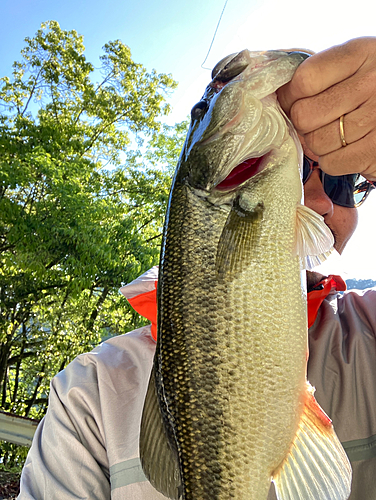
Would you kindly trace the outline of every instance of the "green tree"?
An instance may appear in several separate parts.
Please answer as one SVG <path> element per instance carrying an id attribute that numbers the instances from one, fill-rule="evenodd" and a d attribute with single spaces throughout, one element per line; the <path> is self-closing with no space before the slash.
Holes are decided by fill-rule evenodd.
<path id="1" fill-rule="evenodd" d="M 64 31 L 54 20 L 43 24 L 33 38 L 27 38 L 21 61 L 13 64 L 13 77 L 0 79 L 0 393 L 2 409 L 39 419 L 46 410 L 49 379 L 78 354 L 87 350 L 104 338 L 127 331 L 142 324 L 142 319 L 130 309 L 117 290 L 122 282 L 128 282 L 158 261 L 161 231 L 171 176 L 186 132 L 187 122 L 174 127 L 162 126 L 160 120 L 169 110 L 165 97 L 176 85 L 171 76 L 148 71 L 132 60 L 129 48 L 118 40 L 105 44 L 100 73 L 85 59 L 83 40 L 75 31 Z M 94 77 L 99 74 L 102 81 L 94 84 Z"/>

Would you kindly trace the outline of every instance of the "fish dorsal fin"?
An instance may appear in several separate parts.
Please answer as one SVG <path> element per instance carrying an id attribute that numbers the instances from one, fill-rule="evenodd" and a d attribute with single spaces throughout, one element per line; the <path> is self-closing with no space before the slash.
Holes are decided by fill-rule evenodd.
<path id="1" fill-rule="evenodd" d="M 168 440 L 158 401 L 155 380 L 155 370 L 153 366 L 150 378 L 142 416 L 139 447 L 141 464 L 145 475 L 152 485 L 160 492 L 167 497 L 173 500 L 180 500 L 182 489 L 180 472 L 177 455 L 177 451 L 173 450 Z"/>
<path id="2" fill-rule="evenodd" d="M 216 268 L 219 276 L 232 276 L 244 270 L 254 256 L 254 248 L 259 239 L 260 233 L 260 223 L 263 217 L 264 206 L 262 203 L 258 203 L 252 207 L 247 208 L 241 205 L 242 200 L 237 200 L 231 210 L 222 231 L 218 244 L 216 260 Z"/>
<path id="3" fill-rule="evenodd" d="M 296 224 L 295 247 L 296 253 L 300 258 L 302 262 L 302 267 L 306 269 L 311 269 L 325 261 L 331 253 L 334 243 L 334 239 L 332 233 L 324 221 L 323 217 L 308 207 L 302 205 L 298 205 L 296 213 Z"/>
<path id="4" fill-rule="evenodd" d="M 298 430 L 291 447 L 290 452 L 281 465 L 273 475 L 277 498 L 279 500 L 345 500 L 349 497 L 351 490 L 352 469 L 346 454 L 334 431 L 330 420 L 317 403 L 313 395 L 313 389 L 308 383 L 307 398 Z"/>

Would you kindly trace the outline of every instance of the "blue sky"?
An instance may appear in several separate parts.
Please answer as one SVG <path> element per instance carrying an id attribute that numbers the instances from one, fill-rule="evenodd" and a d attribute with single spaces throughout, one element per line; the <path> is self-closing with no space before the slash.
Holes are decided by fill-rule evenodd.
<path id="1" fill-rule="evenodd" d="M 173 112 L 169 120 L 170 124 L 184 119 L 202 94 L 210 76 L 210 72 L 200 68 L 211 42 L 225 0 L 159 0 L 109 0 L 105 2 L 96 0 L 0 0 L 0 76 L 10 75 L 12 62 L 18 58 L 26 36 L 32 37 L 43 21 L 52 20 L 58 21 L 62 29 L 74 29 L 84 36 L 87 59 L 98 67 L 102 46 L 110 40 L 120 39 L 131 48 L 133 59 L 150 69 L 154 68 L 159 72 L 171 73 L 180 84 L 172 97 Z M 376 36 L 374 17 L 371 13 L 369 0 L 316 0 L 312 3 L 292 0 L 228 0 L 226 8 L 211 52 L 205 66 L 211 67 L 223 56 L 242 49 L 258 50 L 294 47 L 310 48 L 318 51 L 358 36 Z M 373 227 L 376 210 L 376 192 L 360 212 L 360 222 L 357 234 L 343 255 L 343 265 L 348 277 L 376 277 L 374 258 L 376 236 L 368 228 Z"/>
<path id="2" fill-rule="evenodd" d="M 196 67 L 203 59 L 208 48 L 223 5 L 222 1 L 208 0 L 203 1 L 195 0 L 180 2 L 169 0 L 159 2 L 147 0 L 109 0 L 105 2 L 96 0 L 68 0 L 61 2 L 50 0 L 2 0 L 0 9 L 2 22 L 0 38 L 0 61 L 2 72 L 10 65 L 23 45 L 24 36 L 32 36 L 38 28 L 41 22 L 52 19 L 58 21 L 63 29 L 75 29 L 85 37 L 88 58 L 94 61 L 98 59 L 102 47 L 105 42 L 119 38 L 131 48 L 134 59 L 161 72 L 174 72 L 175 78 L 182 79 L 190 67 Z M 233 20 L 235 6 L 246 2 L 236 0 L 232 4 L 230 0 L 226 12 L 226 23 Z"/>
<path id="3" fill-rule="evenodd" d="M 174 119 L 183 119 L 202 92 L 210 71 L 200 69 L 209 47 L 225 0 L 162 0 L 158 2 L 150 0 L 67 0 L 63 1 L 49 0 L 1 0 L 0 5 L 1 28 L 0 33 L 0 75 L 7 74 L 24 44 L 23 39 L 34 34 L 44 20 L 57 20 L 63 29 L 74 29 L 84 36 L 87 58 L 98 66 L 102 47 L 107 41 L 119 38 L 130 47 L 135 61 L 142 63 L 149 69 L 154 68 L 159 72 L 171 73 L 180 84 L 173 100 L 175 110 Z M 364 16 L 369 0 L 359 0 L 355 5 L 347 0 L 317 0 L 313 3 L 307 4 L 293 0 L 282 2 L 278 0 L 228 0 L 226 8 L 211 52 L 206 65 L 211 67 L 223 56 L 246 47 L 252 50 L 295 46 L 308 47 L 318 51 L 356 36 L 374 33 L 373 16 Z"/>

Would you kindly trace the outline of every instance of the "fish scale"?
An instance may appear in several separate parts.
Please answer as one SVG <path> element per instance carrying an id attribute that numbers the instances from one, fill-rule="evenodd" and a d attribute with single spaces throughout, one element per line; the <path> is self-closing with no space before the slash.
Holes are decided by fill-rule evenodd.
<path id="1" fill-rule="evenodd" d="M 234 57 L 236 68 L 246 68 L 226 86 L 214 85 L 215 89 L 207 88 L 204 98 L 215 103 L 203 117 L 196 110 L 173 182 L 166 217 L 159 269 L 158 294 L 158 338 L 153 368 L 145 401 L 140 437 L 140 455 L 144 472 L 156 489 L 174 500 L 265 500 L 273 479 L 280 500 L 328 500 L 327 490 L 334 491 L 329 500 L 343 500 L 349 495 L 350 467 L 328 419 L 318 406 L 306 381 L 307 326 L 306 297 L 301 275 L 306 250 L 297 246 L 297 235 L 306 223 L 305 234 L 329 248 L 333 239 L 320 217 L 301 205 L 302 190 L 296 141 L 288 132 L 288 124 L 273 95 L 267 93 L 289 80 L 301 59 L 281 52 L 251 53 L 245 51 Z M 232 154 L 244 162 L 252 149 L 253 140 L 256 145 L 251 157 L 262 157 L 248 180 L 244 176 L 245 169 L 227 166 Z M 241 174 L 240 186 L 235 185 L 238 170 Z M 237 57 L 244 58 L 247 64 L 237 64 Z M 212 93 L 223 88 L 218 99 Z M 266 90 L 261 86 L 268 75 Z M 216 191 L 217 185 L 230 186 Z M 229 173 L 232 181 L 226 184 Z"/>
<path id="2" fill-rule="evenodd" d="M 268 455 L 274 457 L 276 453 L 271 446 L 266 446 L 267 437 L 271 445 L 283 425 L 284 406 L 291 407 L 291 400 L 286 393 L 286 380 L 290 378 L 288 367 L 278 368 L 282 361 L 275 347 L 279 340 L 274 338 L 275 333 L 288 339 L 288 345 L 294 345 L 299 352 L 294 356 L 303 359 L 306 348 L 306 336 L 301 334 L 306 320 L 303 307 L 299 325 L 293 311 L 297 334 L 291 332 L 291 318 L 285 321 L 285 331 L 282 331 L 274 314 L 276 300 L 267 298 L 268 293 L 291 297 L 297 294 L 289 289 L 289 282 L 273 273 L 273 282 L 286 284 L 278 291 L 266 282 L 264 291 L 262 287 L 265 265 L 274 266 L 274 262 L 264 263 L 262 255 L 268 255 L 268 247 L 276 244 L 269 236 L 272 232 L 282 247 L 293 248 L 292 224 L 288 234 L 278 214 L 275 221 L 277 227 L 266 228 L 247 271 L 238 278 L 218 279 L 215 258 L 221 231 L 228 214 L 220 209 L 209 210 L 205 200 L 197 200 L 186 187 L 176 188 L 176 205 L 173 197 L 170 209 L 172 227 L 188 226 L 183 231 L 169 232 L 166 236 L 163 271 L 169 278 L 162 282 L 162 293 L 171 297 L 172 311 L 161 308 L 161 335 L 163 339 L 159 354 L 178 365 L 177 356 L 181 356 L 181 349 L 173 349 L 182 335 L 186 356 L 180 368 L 185 390 L 192 390 L 195 396 L 193 402 L 190 398 L 172 401 L 173 415 L 181 455 L 182 467 L 190 471 L 185 476 L 186 498 L 250 498 L 251 492 L 260 499 L 251 477 L 252 457 L 256 457 L 261 471 L 265 468 L 261 458 L 268 451 Z M 171 365 L 167 361 L 161 372 L 166 393 L 177 394 L 184 392 L 181 386 L 171 379 Z M 266 402 L 277 393 L 281 393 L 280 412 L 273 415 L 265 414 Z M 181 313 L 181 326 L 167 332 L 163 326 L 171 324 L 168 317 L 175 314 L 176 307 Z M 180 290 L 176 285 L 175 276 L 182 273 L 180 259 L 187 271 Z M 270 484 L 270 469 L 265 475 L 262 490 L 267 492 Z M 244 421 L 250 422 L 258 430 L 259 440 L 255 438 Z M 202 435 L 206 438 L 205 446 L 194 446 L 194 441 Z M 295 386 L 292 391 L 295 409 L 299 404 Z M 286 184 L 290 180 L 281 169 L 277 173 Z M 271 192 L 269 196 L 277 206 L 282 201 Z M 279 464 L 287 450 L 286 447 L 276 460 L 275 467 Z M 287 317 L 291 314 L 292 303 L 287 299 Z M 184 301 L 177 305 L 176 296 L 184 297 Z M 266 310 L 265 303 L 273 304 L 273 310 Z M 216 325 L 214 333 L 207 328 L 210 324 Z M 235 459 L 233 450 L 240 450 L 240 456 Z M 223 470 L 218 470 L 221 463 L 227 464 Z M 275 387 L 279 377 L 281 389 Z M 300 289 L 300 278 L 294 285 Z M 296 432 L 293 428 L 288 443 Z M 175 262 L 177 266 L 173 269 L 169 262 Z M 279 266 L 277 273 L 283 274 L 283 269 Z M 216 358 L 220 360 L 220 364 L 212 363 Z M 292 274 L 290 266 L 285 274 Z M 183 196 L 179 189 L 188 191 Z M 282 241 L 287 238 L 288 244 Z"/>
<path id="3" fill-rule="evenodd" d="M 210 236 L 210 227 L 205 219 L 205 206 L 196 212 L 193 205 L 185 206 L 178 202 L 175 208 L 172 201 L 171 206 L 172 217 L 181 217 L 189 225 L 190 233 L 186 234 L 182 241 L 180 231 L 167 236 L 165 254 L 167 267 L 166 272 L 169 278 L 162 293 L 172 296 L 176 294 L 185 298 L 181 306 L 181 324 L 174 326 L 174 332 L 163 332 L 163 343 L 161 347 L 162 360 L 165 352 L 173 350 L 172 344 L 169 340 L 183 336 L 189 360 L 185 365 L 183 377 L 188 387 L 194 393 L 194 399 L 186 401 L 187 405 L 183 406 L 183 401 L 177 403 L 174 418 L 175 425 L 182 430 L 181 438 L 182 470 L 193 461 L 195 465 L 194 470 L 199 482 L 199 490 L 203 486 L 203 499 L 216 487 L 201 478 L 207 468 L 211 478 L 218 474 L 218 462 L 216 458 L 218 443 L 217 423 L 221 421 L 221 412 L 215 392 L 218 382 L 217 367 L 207 362 L 216 357 L 220 357 L 218 338 L 207 326 L 220 323 L 221 319 L 218 309 L 225 310 L 224 285 L 214 295 L 211 282 L 207 280 L 207 267 L 214 268 L 215 262 L 212 252 L 206 250 L 213 240 Z M 186 280 L 182 290 L 177 290 L 174 277 L 176 273 L 180 273 L 180 266 L 170 270 L 168 256 L 170 252 L 179 255 L 187 269 L 191 281 L 188 291 Z M 175 385 L 169 378 L 169 368 L 168 364 L 162 372 L 165 390 L 174 394 L 181 392 L 180 387 Z M 213 297 L 217 308 L 212 308 L 209 316 L 202 314 L 202 305 L 208 297 Z M 210 442 L 210 446 L 197 448 L 187 444 L 199 439 L 202 434 Z M 188 474 L 186 481 L 187 490 L 194 488 L 197 495 L 197 486 Z M 219 238 L 217 224 L 212 225 L 216 240 Z M 195 324 L 184 321 L 186 317 L 196 318 Z M 170 310 L 163 310 L 167 324 Z M 180 196 L 177 189 L 177 199 L 187 200 L 187 196 Z M 217 209 L 214 215 L 227 217 Z M 188 424 L 184 427 L 181 423 L 185 419 Z M 175 359 L 175 354 L 171 354 L 171 359 Z M 176 306 L 174 303 L 172 313 Z M 211 468 L 210 463 L 214 464 Z"/>

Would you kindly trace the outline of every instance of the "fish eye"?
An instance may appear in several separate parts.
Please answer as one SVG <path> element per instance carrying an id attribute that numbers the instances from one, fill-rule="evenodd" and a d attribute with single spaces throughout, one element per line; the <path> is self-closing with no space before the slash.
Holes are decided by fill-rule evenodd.
<path id="1" fill-rule="evenodd" d="M 191 111 L 191 116 L 192 120 L 196 120 L 202 117 L 203 113 L 204 114 L 208 107 L 208 102 L 204 100 L 201 101 L 199 101 L 195 106 L 194 105 Z"/>
<path id="2" fill-rule="evenodd" d="M 224 69 L 229 62 L 235 57 L 239 54 L 238 53 L 234 53 L 225 57 L 218 62 L 215 66 L 212 71 L 211 78 L 214 79 L 222 69 Z"/>

